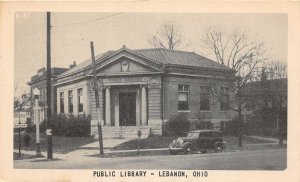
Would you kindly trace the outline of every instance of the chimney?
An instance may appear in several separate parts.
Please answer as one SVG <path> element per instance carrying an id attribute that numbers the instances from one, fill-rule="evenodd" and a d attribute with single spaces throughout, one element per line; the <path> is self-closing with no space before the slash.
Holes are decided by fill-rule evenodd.
<path id="1" fill-rule="evenodd" d="M 76 61 L 73 61 L 73 64 L 69 65 L 69 67 L 70 69 L 76 66 Z"/>

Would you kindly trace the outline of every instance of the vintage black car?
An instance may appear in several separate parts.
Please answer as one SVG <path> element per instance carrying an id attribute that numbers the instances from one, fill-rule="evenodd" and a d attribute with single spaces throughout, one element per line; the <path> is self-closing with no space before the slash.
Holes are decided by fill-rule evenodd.
<path id="1" fill-rule="evenodd" d="M 189 154 L 193 152 L 194 151 L 199 151 L 202 153 L 206 153 L 208 149 L 212 149 L 216 152 L 219 152 L 225 149 L 225 142 L 223 142 L 222 137 L 222 132 L 217 130 L 194 130 L 196 131 L 192 131 L 188 132 L 187 137 L 181 137 L 176 140 L 173 141 L 169 146 L 169 150 L 171 154 L 176 154 L 179 152 L 184 152 L 184 154 Z"/>

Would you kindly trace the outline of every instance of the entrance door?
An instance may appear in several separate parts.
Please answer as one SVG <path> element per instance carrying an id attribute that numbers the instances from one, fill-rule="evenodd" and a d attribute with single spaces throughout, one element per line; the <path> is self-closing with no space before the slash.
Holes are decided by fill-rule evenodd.
<path id="1" fill-rule="evenodd" d="M 119 114 L 120 126 L 135 126 L 136 124 L 136 93 L 134 92 L 130 92 L 126 93 L 119 93 Z"/>

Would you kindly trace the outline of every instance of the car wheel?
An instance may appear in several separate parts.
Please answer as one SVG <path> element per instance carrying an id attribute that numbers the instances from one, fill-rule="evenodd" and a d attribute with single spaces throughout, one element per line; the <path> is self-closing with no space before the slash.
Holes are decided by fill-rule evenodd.
<path id="1" fill-rule="evenodd" d="M 190 154 L 192 153 L 192 148 L 189 144 L 188 146 L 186 146 L 184 150 L 184 154 L 187 154 L 185 155 Z"/>
<path id="2" fill-rule="evenodd" d="M 172 155 L 176 155 L 178 153 L 175 151 L 169 150 L 170 154 Z"/>
<path id="3" fill-rule="evenodd" d="M 214 145 L 216 146 L 214 148 L 215 152 L 220 152 L 224 149 L 223 148 L 222 144 L 218 143 Z"/>

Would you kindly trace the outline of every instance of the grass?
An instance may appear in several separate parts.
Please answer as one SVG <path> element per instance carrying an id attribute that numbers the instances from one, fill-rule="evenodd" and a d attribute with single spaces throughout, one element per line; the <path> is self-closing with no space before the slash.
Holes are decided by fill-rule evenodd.
<path id="1" fill-rule="evenodd" d="M 167 148 L 170 143 L 171 142 L 176 139 L 178 138 L 174 136 L 169 137 L 155 136 L 152 137 L 147 138 L 143 139 L 140 139 L 140 149 L 160 148 Z M 138 139 L 134 139 L 129 141 L 128 141 L 121 144 L 111 149 L 112 150 L 126 150 L 137 149 L 138 143 Z"/>
<path id="2" fill-rule="evenodd" d="M 21 153 L 21 155 L 19 158 L 19 153 L 17 152 L 13 152 L 13 160 L 18 160 L 27 159 L 36 158 L 36 156 L 34 155 L 25 154 Z"/>
<path id="3" fill-rule="evenodd" d="M 153 136 L 153 137 L 146 138 L 144 139 L 140 139 L 140 149 L 162 148 L 168 148 L 169 144 L 174 140 L 178 138 L 174 136 L 170 137 L 157 136 Z M 138 143 L 138 139 L 134 139 L 123 143 L 111 149 L 114 150 L 128 150 L 137 149 Z M 233 136 L 224 136 L 223 139 L 226 143 L 227 149 L 230 150 L 235 150 L 240 147 L 238 147 L 238 138 Z M 269 142 L 264 140 L 245 137 L 243 139 L 243 145 L 252 144 L 269 143 Z"/>
<path id="4" fill-rule="evenodd" d="M 73 151 L 77 149 L 81 146 L 87 144 L 97 141 L 98 140 L 93 139 L 93 137 L 74 137 L 56 136 L 52 136 L 53 152 L 55 153 L 59 153 L 64 154 Z M 30 139 L 31 137 L 30 143 L 28 147 L 25 147 L 24 138 L 24 134 L 21 134 L 21 150 L 35 150 L 36 148 L 36 140 L 34 132 L 33 134 L 30 134 Z M 45 134 L 41 134 L 40 137 L 41 151 L 46 151 L 47 149 L 47 138 Z M 14 149 L 18 149 L 19 142 L 18 138 L 18 134 L 14 134 Z"/>

